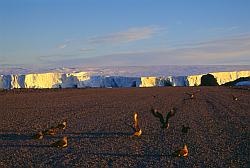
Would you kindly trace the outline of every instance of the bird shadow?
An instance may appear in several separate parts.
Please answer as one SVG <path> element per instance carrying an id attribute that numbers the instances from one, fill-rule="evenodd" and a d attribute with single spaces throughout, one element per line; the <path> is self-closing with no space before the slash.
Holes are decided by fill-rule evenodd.
<path id="1" fill-rule="evenodd" d="M 47 147 L 48 148 L 52 146 L 50 145 L 35 145 L 31 144 L 25 145 L 9 144 L 2 144 L 1 143 L 0 148 L 21 148 L 25 147 L 26 149 L 26 147 L 31 148 L 42 148 Z"/>
<path id="2" fill-rule="evenodd" d="M 127 137 L 133 135 L 131 132 L 67 132 L 66 134 L 70 135 L 74 135 L 78 136 L 75 138 L 99 138 L 114 137 Z M 75 137 L 70 137 L 73 138 Z"/>
<path id="3" fill-rule="evenodd" d="M 0 134 L 0 140 L 3 141 L 23 141 L 30 140 L 34 140 L 34 134 L 24 134 L 12 133 L 10 134 Z M 44 136 L 44 139 L 52 139 L 57 138 L 57 136 Z"/>
<path id="4" fill-rule="evenodd" d="M 31 140 L 32 138 L 32 136 L 30 135 L 19 134 L 15 133 L 10 133 L 12 134 L 0 134 L 0 140 L 5 141 L 10 141 L 15 140 L 20 141 Z"/>
<path id="5" fill-rule="evenodd" d="M 184 98 L 183 101 L 194 100 L 196 99 L 194 98 Z"/>
<path id="6" fill-rule="evenodd" d="M 176 157 L 171 154 L 152 154 L 154 153 L 150 154 L 149 153 L 143 154 L 127 153 L 123 152 L 125 153 L 121 153 L 115 152 L 116 153 L 102 152 L 84 152 L 85 154 L 98 156 L 105 157 L 126 157 L 139 158 L 137 157 L 142 158 L 146 158 L 144 157 L 151 158 L 156 158 L 165 157 L 167 158 L 172 157 Z"/>
<path id="7" fill-rule="evenodd" d="M 112 168 L 113 166 L 113 161 L 114 160 L 110 159 L 108 161 L 108 168 Z"/>

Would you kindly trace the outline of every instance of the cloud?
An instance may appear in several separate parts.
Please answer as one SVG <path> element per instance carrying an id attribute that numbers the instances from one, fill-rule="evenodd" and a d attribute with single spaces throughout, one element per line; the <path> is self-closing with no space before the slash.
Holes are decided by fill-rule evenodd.
<path id="1" fill-rule="evenodd" d="M 63 49 L 68 45 L 64 44 L 60 44 L 62 45 L 57 46 L 57 48 L 62 49 Z"/>
<path id="2" fill-rule="evenodd" d="M 243 65 L 250 64 L 250 34 L 242 34 L 237 36 L 225 37 L 206 41 L 196 42 L 192 42 L 180 45 L 176 47 L 170 48 L 154 48 L 130 50 L 125 51 L 113 52 L 108 53 L 94 57 L 88 57 L 83 58 L 80 54 L 76 55 L 63 55 L 67 58 L 64 60 L 62 55 L 60 59 L 51 59 L 50 61 L 54 62 L 54 64 L 60 63 L 61 65 L 70 66 L 115 66 L 137 66 L 160 65 L 212 65 L 216 64 L 225 65 L 232 64 L 236 65 L 239 64 Z M 87 48 L 83 48 L 83 52 L 87 52 L 90 50 Z"/>
<path id="3" fill-rule="evenodd" d="M 149 52 L 153 55 L 155 59 L 162 60 L 162 56 L 166 58 L 165 60 L 169 62 L 180 64 L 227 64 L 231 63 L 236 64 L 250 64 L 250 34 L 243 34 L 245 35 L 240 35 L 228 37 L 221 38 L 207 41 L 203 41 L 198 43 L 193 43 L 193 42 L 180 46 L 174 48 L 162 49 L 156 49 Z"/>
<path id="4" fill-rule="evenodd" d="M 250 34 L 242 34 L 240 35 L 234 36 L 221 38 L 207 41 L 196 42 L 183 44 L 182 48 L 189 48 L 206 50 L 208 52 L 228 51 L 235 50 L 239 51 L 242 50 L 248 50 L 250 45 Z"/>
<path id="5" fill-rule="evenodd" d="M 74 59 L 76 58 L 81 54 L 77 53 L 57 53 L 59 54 L 54 54 L 42 55 L 38 56 L 38 59 L 42 61 L 56 60 L 59 61 L 65 59 Z"/>
<path id="6" fill-rule="evenodd" d="M 210 28 L 197 31 L 200 32 L 204 32 L 202 33 L 206 32 L 207 33 L 208 32 L 213 33 L 217 33 L 230 32 L 236 30 L 240 28 L 239 26 L 233 26 L 229 27 L 220 27 Z"/>
<path id="7" fill-rule="evenodd" d="M 90 48 L 81 48 L 80 51 L 82 53 L 88 53 L 95 50 L 96 49 Z"/>
<path id="8" fill-rule="evenodd" d="M 103 36 L 99 36 L 93 37 L 88 40 L 89 42 L 90 43 L 95 44 L 110 43 L 114 44 L 119 43 L 126 43 L 141 40 L 152 38 L 155 35 L 162 31 L 163 29 L 158 26 L 150 26 L 146 27 L 136 28 L 131 28 L 125 31 L 113 33 Z"/>
<path id="9" fill-rule="evenodd" d="M 57 52 L 59 53 L 40 55 L 38 56 L 39 60 L 43 61 L 48 60 L 55 60 L 72 59 L 77 58 L 83 56 L 88 53 L 91 53 L 89 52 L 96 50 L 93 48 L 80 48 L 80 49 L 72 51 L 66 52 Z"/>
<path id="10" fill-rule="evenodd" d="M 85 60 L 86 62 L 97 63 L 97 61 L 99 65 L 167 65 L 172 64 L 176 65 L 181 64 L 185 64 L 189 65 L 200 64 L 206 65 L 211 64 L 250 64 L 250 35 L 246 34 L 232 37 L 229 37 L 200 42 L 201 43 L 190 43 L 183 46 L 172 48 L 160 48 L 144 50 L 128 51 L 112 53 L 107 55 L 93 58 Z"/>
<path id="11" fill-rule="evenodd" d="M 58 49 L 63 49 L 67 47 L 69 43 L 70 43 L 74 40 L 68 40 L 70 39 L 66 40 L 65 41 L 65 42 L 57 46 Z"/>

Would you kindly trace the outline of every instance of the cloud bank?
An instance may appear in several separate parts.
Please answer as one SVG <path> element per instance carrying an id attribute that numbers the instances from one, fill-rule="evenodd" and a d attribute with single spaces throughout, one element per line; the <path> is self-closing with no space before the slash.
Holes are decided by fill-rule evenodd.
<path id="1" fill-rule="evenodd" d="M 142 40 L 151 38 L 152 37 L 162 31 L 163 29 L 158 26 L 150 26 L 146 27 L 136 28 L 131 28 L 125 31 L 118 32 L 107 34 L 109 35 L 99 36 L 93 37 L 88 40 L 90 44 L 98 44 L 109 43 L 113 44 L 120 43 L 125 43 Z"/>
<path id="2" fill-rule="evenodd" d="M 250 64 L 250 35 L 248 34 L 235 36 L 217 39 L 195 43 L 191 42 L 175 48 L 166 48 L 144 49 L 146 50 L 139 49 L 135 51 L 129 51 L 115 52 L 108 54 L 90 58 L 80 59 L 73 59 L 61 62 L 62 65 L 75 65 L 98 66 L 127 66 L 134 65 L 138 66 L 153 65 L 201 65 L 226 64 L 224 65 L 233 64 Z"/>

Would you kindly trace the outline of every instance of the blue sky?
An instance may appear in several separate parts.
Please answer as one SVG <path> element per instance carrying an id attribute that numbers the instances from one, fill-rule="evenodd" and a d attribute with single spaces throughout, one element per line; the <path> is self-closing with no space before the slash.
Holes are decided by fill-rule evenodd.
<path id="1" fill-rule="evenodd" d="M 244 0 L 158 0 L 81 0 L 0 0 L 0 64 L 5 66 L 24 65 L 34 65 L 41 66 L 45 65 L 54 66 L 67 66 L 67 63 L 95 66 L 116 65 L 138 65 L 205 64 L 250 64 L 250 0 Z"/>

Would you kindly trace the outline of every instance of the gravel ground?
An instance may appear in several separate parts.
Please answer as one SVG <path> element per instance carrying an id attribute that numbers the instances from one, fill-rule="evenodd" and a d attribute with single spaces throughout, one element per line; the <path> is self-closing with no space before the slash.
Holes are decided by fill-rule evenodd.
<path id="1" fill-rule="evenodd" d="M 79 89 L 64 89 L 22 90 L 0 91 L 0 167 L 119 167 L 224 167 L 249 167 L 250 135 L 249 127 L 250 119 L 250 88 L 244 87 L 163 87 L 161 88 Z M 64 119 L 68 119 L 67 129 L 52 137 L 48 136 L 41 140 L 33 140 L 32 135 L 37 132 L 59 124 Z M 150 111 L 151 105 L 165 115 L 171 108 L 176 107 L 177 111 L 176 115 L 170 119 L 170 127 L 162 131 L 159 120 L 152 115 Z M 132 137 L 133 131 L 130 126 L 133 122 L 134 111 L 138 113 L 140 127 L 143 132 L 141 137 Z M 187 158 L 172 157 L 172 153 L 182 147 L 186 143 L 190 152 Z M 68 147 L 63 149 L 51 147 L 51 144 L 64 136 L 68 137 Z M 183 124 L 191 128 L 185 136 L 181 131 Z M 186 92 L 195 92 L 194 99 L 190 99 Z M 233 95 L 237 97 L 237 101 L 233 100 Z"/>

